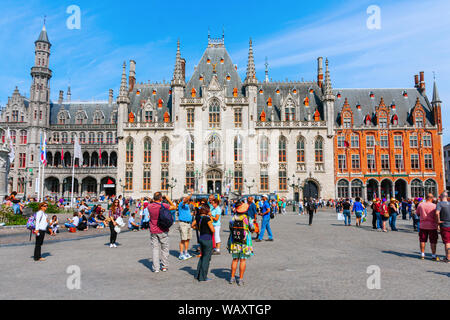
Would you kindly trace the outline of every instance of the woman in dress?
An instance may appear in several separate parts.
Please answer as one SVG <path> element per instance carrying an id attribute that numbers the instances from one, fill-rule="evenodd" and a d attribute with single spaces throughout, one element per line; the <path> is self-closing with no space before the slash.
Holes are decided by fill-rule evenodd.
<path id="1" fill-rule="evenodd" d="M 230 236 L 228 244 L 228 251 L 232 254 L 231 277 L 228 283 L 232 284 L 236 283 L 235 274 L 239 263 L 239 278 L 238 285 L 244 285 L 244 275 L 246 267 L 246 262 L 253 254 L 251 231 L 254 227 L 250 223 L 247 214 L 249 206 L 248 204 L 240 201 L 236 205 L 236 213 L 230 221 Z"/>

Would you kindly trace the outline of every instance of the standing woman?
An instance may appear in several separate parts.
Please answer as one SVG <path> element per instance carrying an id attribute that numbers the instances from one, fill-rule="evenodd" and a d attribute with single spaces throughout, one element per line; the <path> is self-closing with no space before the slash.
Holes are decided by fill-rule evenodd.
<path id="1" fill-rule="evenodd" d="M 386 204 L 387 200 L 384 198 L 383 197 L 382 202 L 380 207 L 380 211 L 382 222 L 382 228 L 383 232 L 387 232 L 386 224 L 389 219 L 389 213 L 388 208 Z"/>
<path id="2" fill-rule="evenodd" d="M 249 206 L 245 203 L 239 201 L 237 205 L 236 213 L 230 221 L 230 230 L 231 232 L 228 245 L 228 251 L 232 254 L 231 275 L 229 282 L 231 284 L 236 283 L 235 274 L 236 274 L 238 264 L 239 262 L 239 280 L 237 284 L 241 286 L 245 284 L 243 279 L 246 267 L 246 262 L 253 254 L 251 231 L 253 229 L 253 225 L 249 221 L 247 214 Z M 243 230 L 243 235 L 239 236 L 242 232 L 237 233 L 233 230 L 238 229 Z"/>
<path id="3" fill-rule="evenodd" d="M 199 241 L 201 252 L 201 256 L 198 263 L 197 271 L 195 277 L 199 281 L 207 281 L 212 280 L 207 278 L 209 267 L 213 249 L 213 238 L 214 228 L 211 216 L 210 209 L 208 204 L 203 204 L 199 209 L 199 214 L 193 222 L 192 227 L 193 228 L 199 231 Z"/>
<path id="4" fill-rule="evenodd" d="M 43 243 L 45 235 L 48 225 L 48 218 L 45 212 L 49 205 L 45 202 L 41 202 L 38 207 L 38 212 L 36 213 L 35 224 L 35 228 L 34 232 L 36 236 L 35 248 L 34 253 L 34 261 L 45 261 L 45 258 L 41 258 L 41 247 Z"/>
<path id="5" fill-rule="evenodd" d="M 122 209 L 121 209 L 119 200 L 117 199 L 116 198 L 113 202 L 109 211 L 109 225 L 111 233 L 110 238 L 110 248 L 115 248 L 117 247 L 116 242 L 117 237 L 117 233 L 113 227 L 117 226 L 116 219 L 120 217 L 122 213 Z"/>
<path id="6" fill-rule="evenodd" d="M 362 215 L 364 211 L 365 207 L 362 203 L 359 197 L 356 197 L 355 202 L 353 205 L 352 211 L 355 213 L 356 219 L 356 226 L 361 226 L 361 223 Z"/>

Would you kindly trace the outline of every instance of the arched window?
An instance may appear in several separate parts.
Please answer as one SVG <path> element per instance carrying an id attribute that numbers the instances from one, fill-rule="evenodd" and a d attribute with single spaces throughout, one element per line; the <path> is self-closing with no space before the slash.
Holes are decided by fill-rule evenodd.
<path id="1" fill-rule="evenodd" d="M 242 162 L 243 158 L 242 149 L 242 139 L 239 135 L 234 138 L 234 161 L 237 162 Z"/>
<path id="2" fill-rule="evenodd" d="M 378 116 L 378 124 L 380 128 L 387 128 L 387 122 L 388 124 L 387 117 L 386 113 L 382 112 L 380 112 Z"/>
<path id="3" fill-rule="evenodd" d="M 126 162 L 128 163 L 132 163 L 134 159 L 134 155 L 133 151 L 134 147 L 133 139 L 130 137 L 129 137 L 126 143 Z"/>
<path id="4" fill-rule="evenodd" d="M 214 136 L 211 136 L 208 142 L 208 163 L 211 164 L 219 164 L 220 162 L 220 153 L 221 145 L 219 137 L 216 135 L 212 135 Z"/>
<path id="5" fill-rule="evenodd" d="M 58 115 L 58 124 L 62 124 L 62 125 L 66 123 L 66 116 L 64 112 L 60 112 Z"/>
<path id="6" fill-rule="evenodd" d="M 423 197 L 424 195 L 423 185 L 421 180 L 416 179 L 411 182 L 411 196 L 414 198 Z"/>
<path id="7" fill-rule="evenodd" d="M 85 120 L 86 116 L 84 112 L 78 112 L 76 115 L 76 124 L 84 124 L 85 122 Z"/>
<path id="8" fill-rule="evenodd" d="M 415 113 L 415 123 L 417 127 L 423 127 L 424 125 L 424 120 L 423 113 L 419 111 Z"/>
<path id="9" fill-rule="evenodd" d="M 362 181 L 357 179 L 358 180 L 353 180 L 351 183 L 351 195 L 353 198 L 360 197 L 361 199 L 362 195 L 362 189 L 363 185 Z"/>
<path id="10" fill-rule="evenodd" d="M 285 108 L 285 120 L 288 121 L 295 121 L 295 107 L 292 101 L 289 101 Z"/>
<path id="11" fill-rule="evenodd" d="M 395 113 L 395 115 L 393 115 L 392 120 L 392 124 L 394 125 L 398 125 L 398 117 Z"/>
<path id="12" fill-rule="evenodd" d="M 11 140 L 13 143 L 14 145 L 16 142 L 16 132 L 15 130 L 11 130 L 10 133 Z"/>
<path id="13" fill-rule="evenodd" d="M 194 143 L 194 139 L 192 135 L 188 135 L 187 137 L 186 146 L 186 161 L 191 162 L 195 161 L 194 160 L 194 147 L 195 147 Z"/>
<path id="14" fill-rule="evenodd" d="M 319 136 L 315 140 L 315 162 L 318 163 L 322 163 L 324 162 L 323 151 L 323 138 Z"/>
<path id="15" fill-rule="evenodd" d="M 437 185 L 435 181 L 431 179 L 427 179 L 424 184 L 425 188 L 425 196 L 430 193 L 433 194 L 434 197 L 436 197 L 438 196 L 437 191 Z"/>
<path id="16" fill-rule="evenodd" d="M 106 137 L 106 143 L 108 144 L 112 144 L 113 142 L 113 136 L 112 132 L 107 132 Z"/>
<path id="17" fill-rule="evenodd" d="M 86 136 L 84 132 L 81 132 L 80 134 L 80 138 L 79 140 L 80 144 L 85 144 L 86 142 Z"/>
<path id="18" fill-rule="evenodd" d="M 344 128 L 351 128 L 352 122 L 351 114 L 347 113 L 345 113 L 344 112 L 343 117 L 342 123 Z"/>
<path id="19" fill-rule="evenodd" d="M 62 142 L 63 144 L 67 144 L 68 142 L 68 136 L 67 132 L 64 132 L 61 134 L 62 138 Z"/>
<path id="20" fill-rule="evenodd" d="M 100 132 L 98 133 L 97 134 L 97 143 L 102 144 L 103 144 L 103 134 L 104 133 Z"/>
<path id="21" fill-rule="evenodd" d="M 101 124 L 103 116 L 102 116 L 101 112 L 97 111 L 98 112 L 95 112 L 93 120 L 93 124 Z"/>
<path id="22" fill-rule="evenodd" d="M 192 88 L 191 93 L 191 97 L 196 97 L 196 89 L 194 88 Z"/>
<path id="23" fill-rule="evenodd" d="M 305 140 L 303 137 L 299 137 L 297 140 L 297 162 L 300 163 L 304 163 L 305 161 Z"/>
<path id="24" fill-rule="evenodd" d="M 21 130 L 20 133 L 20 143 L 23 144 L 27 144 L 27 131 L 25 130 Z"/>
<path id="25" fill-rule="evenodd" d="M 56 133 L 53 133 L 53 142 L 55 143 L 59 143 L 60 141 L 60 137 L 58 132 L 54 132 Z"/>
<path id="26" fill-rule="evenodd" d="M 267 137 L 266 136 L 262 136 L 260 139 L 260 147 L 259 145 L 260 153 L 260 161 L 263 162 L 268 162 L 268 148 L 269 142 Z"/>
<path id="27" fill-rule="evenodd" d="M 286 159 L 286 155 L 287 139 L 283 136 L 282 135 L 279 139 L 279 162 L 281 162 L 283 163 L 287 161 Z"/>
<path id="28" fill-rule="evenodd" d="M 168 163 L 169 161 L 169 139 L 166 137 L 165 136 L 162 140 L 161 155 L 161 162 L 164 163 Z"/>
<path id="29" fill-rule="evenodd" d="M 148 137 L 144 139 L 144 163 L 151 163 L 151 141 Z"/>
<path id="30" fill-rule="evenodd" d="M 71 139 L 70 143 L 73 144 L 74 144 L 75 140 L 76 134 L 77 133 L 73 132 L 71 134 Z"/>
<path id="31" fill-rule="evenodd" d="M 209 127 L 212 128 L 219 128 L 220 126 L 220 105 L 218 100 L 214 99 L 211 103 L 209 109 Z"/>
<path id="32" fill-rule="evenodd" d="M 349 196 L 349 182 L 346 180 L 343 179 L 338 181 L 337 188 L 338 198 L 348 198 Z"/>
<path id="33" fill-rule="evenodd" d="M 88 135 L 89 139 L 89 144 L 91 144 L 95 143 L 95 133 L 93 132 L 89 132 L 89 137 Z"/>

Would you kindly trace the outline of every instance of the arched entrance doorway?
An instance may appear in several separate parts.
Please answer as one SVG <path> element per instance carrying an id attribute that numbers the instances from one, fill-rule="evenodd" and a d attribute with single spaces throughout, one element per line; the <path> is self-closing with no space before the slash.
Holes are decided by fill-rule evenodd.
<path id="1" fill-rule="evenodd" d="M 72 188 L 72 177 L 66 177 L 63 181 L 63 197 L 67 198 L 68 200 L 71 196 Z M 74 180 L 74 186 L 73 190 L 74 196 L 78 196 L 79 187 L 78 185 L 78 181 L 75 177 Z"/>
<path id="2" fill-rule="evenodd" d="M 97 192 L 97 182 L 95 178 L 91 177 L 87 177 L 82 180 L 81 189 L 81 193 L 84 197 L 84 195 L 89 195 L 91 196 L 96 194 Z"/>
<path id="3" fill-rule="evenodd" d="M 390 199 L 393 195 L 392 181 L 387 179 L 386 179 L 381 182 L 381 197 L 383 198 Z"/>
<path id="4" fill-rule="evenodd" d="M 116 188 L 115 179 L 111 177 L 106 177 L 102 179 L 101 178 L 100 189 L 101 194 L 103 191 L 106 196 L 111 196 L 116 194 Z"/>
<path id="5" fill-rule="evenodd" d="M 212 194 L 214 193 L 221 194 L 222 184 L 222 175 L 220 171 L 216 170 L 212 170 L 207 173 L 206 178 L 207 176 L 207 193 Z"/>
<path id="6" fill-rule="evenodd" d="M 395 183 L 395 198 L 400 201 L 407 198 L 407 185 L 406 181 L 402 179 L 398 179 Z"/>
<path id="7" fill-rule="evenodd" d="M 372 200 L 379 197 L 378 190 L 378 181 L 374 179 L 370 179 L 367 183 L 367 198 L 368 200 Z"/>
<path id="8" fill-rule="evenodd" d="M 47 193 L 49 193 L 54 196 L 55 195 L 59 194 L 59 180 L 55 177 L 49 177 L 45 179 L 44 186 L 45 186 L 44 191 Z"/>
<path id="9" fill-rule="evenodd" d="M 313 198 L 314 199 L 318 199 L 319 197 L 319 188 L 317 184 L 313 181 L 311 180 L 309 180 L 305 182 L 303 191 L 303 195 L 305 199 Z"/>

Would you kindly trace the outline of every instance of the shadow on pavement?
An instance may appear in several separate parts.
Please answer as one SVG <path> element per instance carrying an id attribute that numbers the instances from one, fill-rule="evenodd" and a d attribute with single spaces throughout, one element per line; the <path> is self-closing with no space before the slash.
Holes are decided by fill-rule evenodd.
<path id="1" fill-rule="evenodd" d="M 184 267 L 179 269 L 180 270 L 185 271 L 190 274 L 190 275 L 195 276 L 197 270 L 192 268 L 193 267 L 187 266 Z"/>
<path id="2" fill-rule="evenodd" d="M 52 254 L 48 252 L 44 252 L 46 253 L 42 253 L 41 256 L 42 258 L 46 258 L 50 256 L 52 256 Z M 34 257 L 35 256 L 31 256 L 29 257 L 33 259 Z"/>
<path id="3" fill-rule="evenodd" d="M 142 259 L 138 261 L 138 262 L 142 264 L 146 267 L 151 271 L 153 271 L 152 264 L 152 262 L 148 259 Z"/>
<path id="4" fill-rule="evenodd" d="M 436 275 L 441 275 L 446 276 L 450 278 L 450 272 L 441 272 L 433 271 L 429 271 L 427 272 L 438 274 Z"/>
<path id="5" fill-rule="evenodd" d="M 229 268 L 220 268 L 216 269 L 213 269 L 209 271 L 214 274 L 217 278 L 219 278 L 227 280 L 230 278 L 231 274 L 231 272 Z"/>
<path id="6" fill-rule="evenodd" d="M 395 255 L 401 257 L 406 257 L 414 259 L 419 259 L 420 257 L 420 253 L 418 252 L 414 254 L 404 253 L 403 252 L 389 251 L 391 250 L 387 251 L 385 250 L 381 252 L 384 253 Z"/>

